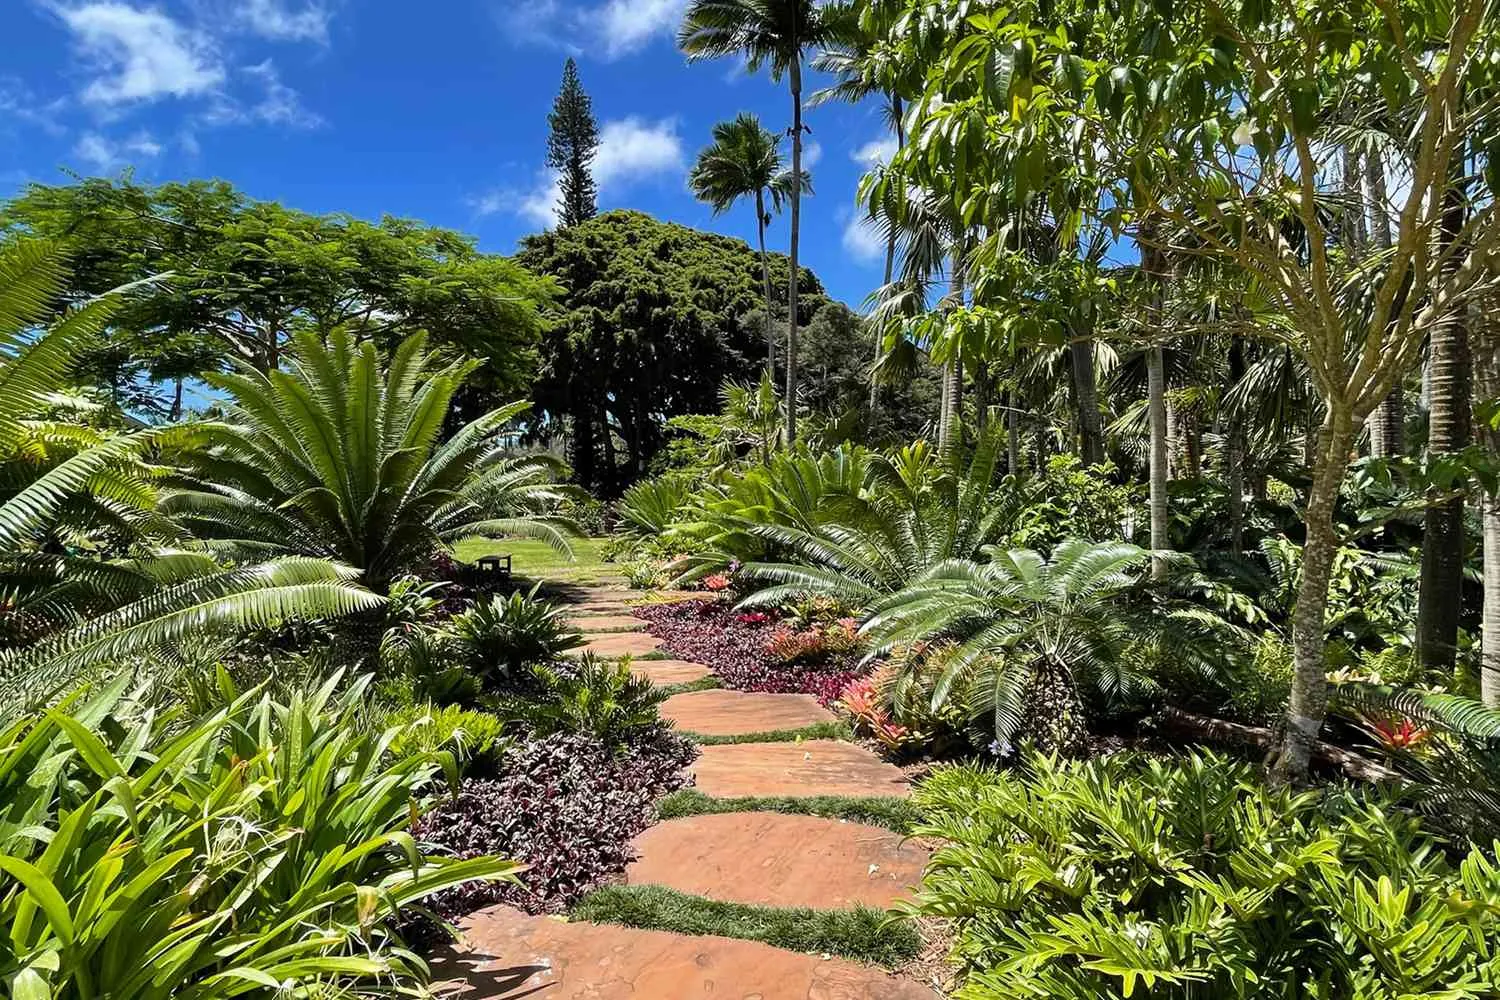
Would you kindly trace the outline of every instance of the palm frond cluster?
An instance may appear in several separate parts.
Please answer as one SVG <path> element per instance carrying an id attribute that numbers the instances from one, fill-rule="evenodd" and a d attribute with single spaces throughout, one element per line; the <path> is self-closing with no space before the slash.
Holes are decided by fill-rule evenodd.
<path id="1" fill-rule="evenodd" d="M 135 429 L 89 419 L 69 394 L 72 359 L 105 328 L 130 288 L 60 310 L 68 275 L 66 250 L 48 242 L 20 238 L 0 248 L 0 686 L 8 713 L 48 699 L 82 675 L 147 662 L 192 636 L 274 626 L 290 620 L 335 618 L 378 607 L 388 581 L 465 537 L 512 535 L 539 537 L 566 551 L 571 524 L 551 512 L 562 495 L 550 460 L 517 456 L 506 428 L 527 407 L 518 403 L 495 410 L 443 439 L 453 395 L 474 365 L 439 359 L 418 335 L 404 342 L 389 356 L 341 331 L 299 337 L 291 370 L 262 373 L 248 368 L 217 380 L 232 402 L 229 420 Z"/>

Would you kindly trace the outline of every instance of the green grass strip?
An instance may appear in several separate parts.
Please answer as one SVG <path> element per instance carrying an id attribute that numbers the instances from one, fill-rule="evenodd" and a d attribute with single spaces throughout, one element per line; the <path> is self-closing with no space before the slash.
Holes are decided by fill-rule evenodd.
<path id="1" fill-rule="evenodd" d="M 589 894 L 570 911 L 570 919 L 692 935 L 711 935 L 756 941 L 787 950 L 808 953 L 831 954 L 858 961 L 892 967 L 915 956 L 921 948 L 920 936 L 908 921 L 868 907 L 845 910 L 815 910 L 807 908 L 776 908 L 724 902 L 681 893 L 659 886 L 611 886 Z"/>
<path id="2" fill-rule="evenodd" d="M 664 820 L 701 815 L 740 812 L 770 812 L 838 819 L 881 827 L 903 834 L 909 833 L 920 819 L 920 812 L 910 800 L 894 797 L 847 797 L 841 796 L 713 798 L 693 789 L 685 789 L 666 796 L 657 803 L 656 810 L 659 819 Z"/>
<path id="3" fill-rule="evenodd" d="M 750 743 L 794 742 L 798 740 L 829 739 L 840 740 L 849 738 L 853 734 L 847 725 L 838 721 L 828 721 L 797 729 L 768 731 L 756 733 L 724 735 L 710 735 L 687 732 L 683 734 L 697 744 L 705 746 Z"/>
<path id="4" fill-rule="evenodd" d="M 720 681 L 717 677 L 711 675 L 692 681 L 658 686 L 657 690 L 664 693 L 666 697 L 693 692 L 718 689 L 722 686 Z"/>

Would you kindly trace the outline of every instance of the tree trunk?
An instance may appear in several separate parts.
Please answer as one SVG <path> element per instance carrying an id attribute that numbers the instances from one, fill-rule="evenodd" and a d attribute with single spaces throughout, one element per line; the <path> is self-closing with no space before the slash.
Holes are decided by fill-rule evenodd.
<path id="1" fill-rule="evenodd" d="M 183 399 L 184 381 L 183 376 L 178 375 L 175 379 L 173 402 L 171 408 L 169 416 L 169 420 L 175 423 L 181 419 L 183 411 Z"/>
<path id="2" fill-rule="evenodd" d="M 763 287 L 766 305 L 767 376 L 775 384 L 775 357 L 776 319 L 774 313 L 774 295 L 768 261 L 765 239 L 766 217 L 764 206 L 764 191 L 757 189 L 756 194 L 756 206 L 759 250 L 763 281 Z"/>
<path id="3" fill-rule="evenodd" d="M 1237 408 L 1229 417 L 1224 449 L 1224 474 L 1228 505 L 1230 544 L 1231 552 L 1237 555 L 1243 552 L 1243 534 L 1245 485 L 1244 468 L 1246 446 L 1244 437 L 1243 414 Z M 1246 368 L 1244 340 L 1237 334 L 1232 334 L 1229 352 L 1229 375 L 1231 385 L 1237 384 L 1244 377 Z"/>
<path id="4" fill-rule="evenodd" d="M 1147 350 L 1148 388 L 1148 405 L 1150 422 L 1149 471 L 1150 543 L 1154 552 L 1163 552 L 1169 548 L 1169 538 L 1167 418 L 1165 395 L 1164 360 L 1160 346 L 1152 346 Z M 1158 555 L 1152 555 L 1152 578 L 1160 579 L 1166 576 L 1168 563 Z"/>
<path id="5" fill-rule="evenodd" d="M 796 443 L 798 398 L 798 334 L 800 206 L 802 182 L 803 129 L 802 122 L 802 87 L 798 25 L 793 24 L 792 51 L 799 53 L 791 62 L 789 74 L 793 111 L 792 142 L 792 173 L 793 179 L 790 210 L 789 281 L 788 306 L 789 311 L 786 371 L 786 410 L 787 446 L 791 447 Z"/>
<path id="6" fill-rule="evenodd" d="M 1020 477 L 1020 457 L 1018 395 L 1015 390 L 1009 390 L 1006 395 L 1006 427 L 1008 471 L 1010 475 Z"/>
<path id="7" fill-rule="evenodd" d="M 1393 458 L 1404 454 L 1404 395 L 1401 381 L 1399 377 L 1391 392 L 1373 414 L 1371 424 L 1371 455 L 1378 458 Z M 1375 246 L 1384 251 L 1390 249 L 1393 241 L 1389 213 L 1384 164 L 1377 152 L 1365 156 L 1364 165 L 1367 188 L 1365 200 L 1369 208 L 1369 235 Z"/>
<path id="8" fill-rule="evenodd" d="M 1425 511 L 1415 648 L 1419 665 L 1433 671 L 1450 672 L 1454 666 L 1462 598 L 1465 538 L 1463 494 L 1440 498 L 1434 488 Z M 1444 456 L 1467 447 L 1471 440 L 1470 397 L 1472 370 L 1467 327 L 1464 317 L 1455 315 L 1431 329 L 1429 345 L 1429 429 L 1427 461 L 1430 466 Z M 1449 242 L 1458 238 L 1466 217 L 1466 200 L 1460 187 L 1453 187 L 1442 220 L 1443 238 Z"/>
<path id="9" fill-rule="evenodd" d="M 1483 601 L 1481 655 L 1481 698 L 1490 708 L 1500 708 L 1500 493 L 1487 492 L 1482 499 L 1483 553 Z M 1500 399 L 1500 320 L 1495 319 L 1495 311 L 1474 310 L 1474 322 L 1471 334 L 1476 394 L 1480 400 Z M 1500 431 L 1486 421 L 1477 426 L 1477 436 L 1492 461 L 1500 453 Z"/>
<path id="10" fill-rule="evenodd" d="M 1333 564 L 1339 544 L 1333 518 L 1335 504 L 1347 465 L 1349 452 L 1360 430 L 1351 415 L 1330 409 L 1318 436 L 1311 488 L 1305 514 L 1306 540 L 1293 620 L 1294 668 L 1283 744 L 1274 769 L 1282 780 L 1301 781 L 1306 777 L 1311 754 L 1326 715 L 1327 683 L 1324 659 L 1326 605 Z"/>
<path id="11" fill-rule="evenodd" d="M 961 357 L 961 345 L 955 345 L 953 356 L 944 367 L 942 393 L 942 413 L 939 432 L 939 455 L 951 462 L 955 457 L 962 439 L 962 391 L 963 369 Z M 964 243 L 961 238 L 953 250 L 950 283 L 949 310 L 963 309 L 965 293 Z"/>
<path id="12" fill-rule="evenodd" d="M 875 375 L 883 356 L 883 336 L 876 334 L 869 390 L 869 407 L 873 418 L 878 409 L 878 387 Z M 897 228 L 892 225 L 888 234 L 884 273 L 884 286 L 888 287 L 894 279 L 894 271 L 897 248 Z M 905 139 L 904 126 L 902 120 L 902 100 L 894 95 L 890 95 L 894 116 L 898 151 L 904 147 Z"/>
<path id="13" fill-rule="evenodd" d="M 1095 466 L 1104 463 L 1104 438 L 1098 402 L 1093 339 L 1088 336 L 1070 342 L 1069 347 L 1079 424 L 1080 450 L 1085 466 Z"/>

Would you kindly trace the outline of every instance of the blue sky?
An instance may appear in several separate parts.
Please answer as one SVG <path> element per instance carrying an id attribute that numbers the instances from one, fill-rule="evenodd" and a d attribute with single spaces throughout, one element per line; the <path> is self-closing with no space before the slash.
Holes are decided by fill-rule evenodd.
<path id="1" fill-rule="evenodd" d="M 790 124 L 786 88 L 725 61 L 688 65 L 672 43 L 684 0 L 265 0 L 3 0 L 0 17 L 0 198 L 31 181 L 66 183 L 65 168 L 86 175 L 116 175 L 128 167 L 143 181 L 220 176 L 252 195 L 309 211 L 405 216 L 475 234 L 485 250 L 510 253 L 518 238 L 547 225 L 553 197 L 543 165 L 547 117 L 567 55 L 576 57 L 604 136 L 596 168 L 602 208 L 631 207 L 678 222 L 754 240 L 753 210 L 741 209 L 716 219 L 686 191 L 685 172 L 716 121 L 749 109 L 777 132 Z M 866 160 L 890 144 L 874 104 L 867 107 L 825 106 L 807 113 L 816 196 L 804 202 L 802 257 L 836 296 L 857 307 L 881 279 L 882 247 L 854 221 L 854 193 Z M 785 249 L 787 228 L 784 216 L 770 234 L 774 248 Z"/>

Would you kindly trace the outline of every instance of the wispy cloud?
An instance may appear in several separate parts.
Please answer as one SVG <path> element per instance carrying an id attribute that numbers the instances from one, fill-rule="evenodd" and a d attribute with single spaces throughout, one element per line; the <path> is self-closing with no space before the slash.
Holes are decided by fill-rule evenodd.
<path id="1" fill-rule="evenodd" d="M 591 169 L 601 197 L 614 195 L 645 179 L 663 174 L 680 173 L 685 169 L 685 152 L 676 121 L 671 119 L 653 122 L 633 116 L 604 123 L 600 131 L 600 145 Z M 556 171 L 546 170 L 533 186 L 521 188 L 500 188 L 473 200 L 473 208 L 482 215 L 506 212 L 516 214 L 537 225 L 550 226 L 556 223 L 560 181 Z"/>
<path id="2" fill-rule="evenodd" d="M 260 63 L 244 67 L 242 72 L 259 83 L 262 92 L 260 99 L 248 107 L 249 118 L 268 124 L 299 128 L 315 128 L 324 123 L 319 116 L 305 108 L 297 91 L 282 81 L 272 61 L 268 59 Z"/>
<path id="3" fill-rule="evenodd" d="M 496 12 L 502 29 L 516 42 L 549 45 L 577 54 L 587 52 L 612 60 L 633 54 L 657 39 L 671 37 L 680 23 L 688 0 L 606 0 L 592 3 L 573 0 L 536 0 L 529 2 L 501 0 Z"/>
<path id="4" fill-rule="evenodd" d="M 202 32 L 192 30 L 157 9 L 144 9 L 117 2 L 96 2 L 54 10 L 73 35 L 76 46 L 95 71 L 82 93 L 84 101 L 99 105 L 117 105 L 158 100 L 167 97 L 184 98 L 210 93 L 223 83 L 225 74 L 212 39 Z"/>
<path id="5" fill-rule="evenodd" d="M 886 251 L 885 241 L 873 223 L 862 213 L 853 212 L 847 208 L 840 208 L 837 217 L 843 223 L 841 242 L 846 252 L 855 259 L 863 263 L 872 263 L 882 258 Z"/>
<path id="6" fill-rule="evenodd" d="M 857 163 L 869 168 L 889 163 L 898 150 L 898 144 L 894 136 L 887 136 L 866 143 L 851 152 L 852 159 Z"/>
<path id="7" fill-rule="evenodd" d="M 73 155 L 99 173 L 110 172 L 119 167 L 160 156 L 164 148 L 147 131 L 140 131 L 124 139 L 112 139 L 98 132 L 87 132 L 80 137 L 73 150 Z"/>
<path id="8" fill-rule="evenodd" d="M 296 8 L 280 0 L 246 0 L 239 7 L 238 16 L 241 23 L 251 32 L 267 39 L 283 41 L 309 41 L 327 45 L 329 26 L 333 11 L 324 3 L 310 2 Z"/>

